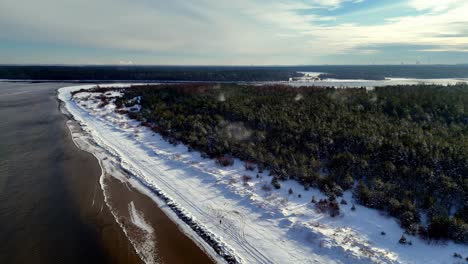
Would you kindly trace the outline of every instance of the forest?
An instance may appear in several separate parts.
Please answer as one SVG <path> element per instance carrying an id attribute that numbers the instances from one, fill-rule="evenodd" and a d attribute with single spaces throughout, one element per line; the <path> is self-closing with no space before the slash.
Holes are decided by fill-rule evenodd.
<path id="1" fill-rule="evenodd" d="M 79 80 L 124 81 L 142 81 L 146 82 L 163 81 L 207 81 L 228 82 L 251 81 L 286 81 L 293 77 L 303 76 L 292 69 L 273 67 L 255 67 L 201 66 L 0 66 L 0 79 L 19 79 L 42 80 L 70 80 L 74 81 Z"/>
<path id="2" fill-rule="evenodd" d="M 235 84 L 166 84 L 135 87 L 123 90 L 124 96 L 116 100 L 117 108 L 130 107 L 136 103 L 134 98 L 140 96 L 141 112 L 127 112 L 130 117 L 136 119 L 168 139 L 171 143 L 183 143 L 211 158 L 219 159 L 220 164 L 229 165 L 229 157 L 237 157 L 249 164 L 257 164 L 259 170 L 269 169 L 273 176 L 275 188 L 281 188 L 281 180 L 294 179 L 304 184 L 304 188 L 318 187 L 333 201 L 347 190 L 352 190 L 357 203 L 384 211 L 398 219 L 401 225 L 408 233 L 418 235 L 429 240 L 453 240 L 459 243 L 468 243 L 468 84 L 449 86 L 423 85 L 351 89 L 304 87 L 296 88 L 278 85 L 259 86 Z"/>
<path id="3" fill-rule="evenodd" d="M 110 65 L 96 66 L 69 66 L 57 65 L 39 66 L 17 65 L 0 65 L 0 79 L 60 80 L 76 80 L 127 81 L 136 80 L 145 82 L 168 81 L 214 81 L 218 82 L 261 81 L 288 81 L 289 78 L 302 76 L 301 72 L 322 72 L 321 78 L 383 80 L 390 77 L 427 79 L 428 78 L 468 78 L 468 65 L 344 65 L 296 66 L 114 66 Z"/>

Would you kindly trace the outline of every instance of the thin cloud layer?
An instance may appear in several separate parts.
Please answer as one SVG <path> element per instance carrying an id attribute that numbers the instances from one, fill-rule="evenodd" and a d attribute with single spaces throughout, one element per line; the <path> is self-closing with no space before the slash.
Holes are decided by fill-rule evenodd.
<path id="1" fill-rule="evenodd" d="M 288 0 L 276 1 L 254 0 L 223 1 L 219 0 L 174 1 L 152 0 L 44 0 L 40 1 L 24 0 L 0 0 L 0 41 L 7 43 L 18 43 L 28 47 L 28 55 L 36 42 L 45 47 L 59 45 L 64 51 L 74 50 L 80 55 L 86 56 L 86 50 L 108 50 L 101 63 L 110 63 L 130 60 L 136 63 L 183 64 L 299 64 L 332 63 L 341 56 L 351 63 L 360 63 L 361 59 L 379 58 L 384 61 L 389 52 L 385 47 L 389 45 L 408 46 L 408 50 L 415 50 L 414 54 L 432 54 L 444 52 L 466 53 L 468 45 L 468 2 L 456 0 L 437 1 L 433 0 L 383 1 L 378 7 L 369 0 Z M 0 59 L 12 60 L 26 51 L 19 48 L 5 48 L 0 45 Z M 385 9 L 399 5 L 400 12 L 389 12 L 385 16 Z M 360 12 L 368 15 L 349 19 L 353 13 Z M 73 63 L 68 60 L 61 63 Z M 375 18 L 370 22 L 374 12 Z"/>

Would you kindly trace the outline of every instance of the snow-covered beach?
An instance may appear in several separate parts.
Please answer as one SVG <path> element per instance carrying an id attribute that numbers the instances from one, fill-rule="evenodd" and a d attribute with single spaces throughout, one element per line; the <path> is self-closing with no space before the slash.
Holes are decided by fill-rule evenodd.
<path id="1" fill-rule="evenodd" d="M 404 233 L 395 220 L 377 211 L 356 205 L 356 210 L 352 211 L 353 200 L 349 192 L 344 195 L 347 204 L 341 206 L 341 216 L 333 218 L 317 212 L 310 200 L 314 195 L 317 200 L 326 197 L 315 189 L 306 190 L 294 181 L 281 182 L 282 187 L 279 191 L 268 187 L 271 179 L 267 172 L 246 171 L 242 162 L 237 159 L 232 167 L 219 167 L 213 160 L 203 159 L 198 152 L 189 152 L 186 146 L 181 145 L 173 146 L 149 129 L 121 114 L 116 113 L 112 102 L 100 109 L 97 97 L 103 94 L 78 93 L 73 99 L 70 92 L 94 87 L 93 84 L 60 88 L 58 97 L 64 102 L 67 111 L 82 125 L 83 133 L 73 137 L 78 146 L 92 153 L 98 158 L 103 169 L 103 176 L 107 174 L 129 183 L 151 197 L 179 226 L 184 232 L 217 261 L 223 262 L 223 258 L 199 234 L 207 235 L 216 242 L 217 251 L 242 263 L 459 263 L 465 260 L 452 258 L 455 252 L 467 257 L 468 247 L 451 243 L 430 244 L 413 236 L 407 236 L 413 245 L 402 245 L 397 242 Z M 152 231 L 144 222 L 144 212 L 136 212 L 130 203 L 128 206 L 136 225 L 148 234 Z M 134 243 L 136 250 L 147 263 L 153 262 L 147 251 L 151 244 Z M 106 96 L 119 96 L 119 92 L 113 92 Z M 102 189 L 106 184 L 101 180 Z M 129 86 L 112 84 L 111 86 Z"/>

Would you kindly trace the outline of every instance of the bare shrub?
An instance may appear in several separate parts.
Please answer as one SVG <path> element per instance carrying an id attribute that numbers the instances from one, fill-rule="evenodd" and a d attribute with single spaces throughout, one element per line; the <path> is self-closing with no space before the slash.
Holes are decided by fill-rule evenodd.
<path id="1" fill-rule="evenodd" d="M 237 182 L 236 179 L 232 178 L 231 177 L 228 181 L 228 184 L 231 185 L 235 184 Z"/>
<path id="2" fill-rule="evenodd" d="M 220 156 L 216 157 L 216 163 L 220 165 L 225 167 L 230 166 L 232 166 L 234 163 L 234 159 L 232 157 L 225 155 Z"/>
<path id="3" fill-rule="evenodd" d="M 272 190 L 272 189 L 271 185 L 265 183 L 265 184 L 262 185 L 261 189 L 266 192 L 271 192 Z"/>
<path id="4" fill-rule="evenodd" d="M 252 177 L 247 175 L 243 175 L 242 178 L 243 183 L 244 185 L 248 185 L 248 183 L 252 178 Z"/>
<path id="5" fill-rule="evenodd" d="M 273 176 L 271 183 L 271 184 L 275 189 L 279 189 L 281 188 L 281 184 L 279 183 L 278 178 L 274 177 Z"/>
<path id="6" fill-rule="evenodd" d="M 102 102 L 99 103 L 98 108 L 102 108 L 109 104 L 109 100 L 106 96 L 102 95 L 97 98 Z"/>
<path id="7" fill-rule="evenodd" d="M 244 164 L 245 169 L 249 171 L 251 171 L 255 170 L 256 167 L 254 163 L 249 161 L 246 161 Z"/>
<path id="8" fill-rule="evenodd" d="M 116 113 L 121 114 L 126 114 L 129 112 L 125 110 L 115 110 Z"/>
<path id="9" fill-rule="evenodd" d="M 315 206 L 316 210 L 321 213 L 328 213 L 331 217 L 335 217 L 339 215 L 340 214 L 340 210 L 339 205 L 336 201 L 333 200 L 333 201 L 326 199 L 321 199 Z"/>
<path id="10" fill-rule="evenodd" d="M 142 122 L 142 124 L 141 125 L 145 127 L 150 127 L 153 125 L 151 123 L 147 122 Z"/>

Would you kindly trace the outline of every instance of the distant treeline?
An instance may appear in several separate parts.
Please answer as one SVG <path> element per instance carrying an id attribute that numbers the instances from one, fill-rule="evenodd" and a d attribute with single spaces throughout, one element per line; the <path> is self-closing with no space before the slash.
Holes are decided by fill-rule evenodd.
<path id="1" fill-rule="evenodd" d="M 141 113 L 129 112 L 131 117 L 141 121 L 173 142 L 180 141 L 214 158 L 233 156 L 253 164 L 258 164 L 259 169 L 270 169 L 278 186 L 280 180 L 290 178 L 300 181 L 305 187 L 316 186 L 329 196 L 331 201 L 342 195 L 344 190 L 352 189 L 355 197 L 361 204 L 386 211 L 400 220 L 401 225 L 409 231 L 431 239 L 452 239 L 463 244 L 468 242 L 468 85 L 430 86 L 426 85 L 381 87 L 371 91 L 364 89 L 341 89 L 305 87 L 229 85 L 188 84 L 184 85 L 167 85 L 126 89 L 124 97 L 115 101 L 118 107 L 134 105 L 136 96 L 141 96 Z"/>
<path id="2" fill-rule="evenodd" d="M 293 70 L 284 68 L 264 67 L 222 67 L 154 66 L 0 66 L 0 79 L 56 80 L 104 80 L 153 81 L 205 81 L 228 82 L 251 81 L 287 81 L 292 77 L 297 77 L 302 75 Z"/>
<path id="3" fill-rule="evenodd" d="M 140 81 L 207 81 L 228 82 L 251 81 L 286 81 L 290 78 L 302 76 L 298 72 L 323 72 L 322 78 L 351 79 L 362 79 L 381 80 L 387 77 L 418 78 L 424 79 L 431 78 L 468 78 L 468 65 L 380 65 L 372 66 L 292 66 L 288 67 L 276 66 L 250 66 L 239 67 L 231 66 L 0 66 L 0 79 L 65 80 L 100 80 L 104 81 L 117 80 Z"/>
<path id="4" fill-rule="evenodd" d="M 369 65 L 367 66 L 313 66 L 295 67 L 291 69 L 299 71 L 321 72 L 326 73 L 321 76 L 323 78 L 348 79 L 357 79 L 380 80 L 391 77 L 428 79 L 435 78 L 468 78 L 468 65 Z"/>

